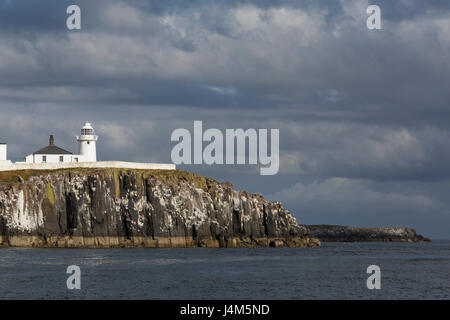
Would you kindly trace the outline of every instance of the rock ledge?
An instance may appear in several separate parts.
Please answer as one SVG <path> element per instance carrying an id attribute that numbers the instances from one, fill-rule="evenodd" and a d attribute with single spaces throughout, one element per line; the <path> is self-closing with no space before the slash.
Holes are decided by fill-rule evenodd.
<path id="1" fill-rule="evenodd" d="M 334 225 L 303 225 L 308 231 L 311 237 L 315 237 L 324 242 L 356 242 L 373 241 L 396 242 L 420 242 L 429 241 L 431 240 L 416 233 L 414 229 L 395 227 L 360 228 Z"/>

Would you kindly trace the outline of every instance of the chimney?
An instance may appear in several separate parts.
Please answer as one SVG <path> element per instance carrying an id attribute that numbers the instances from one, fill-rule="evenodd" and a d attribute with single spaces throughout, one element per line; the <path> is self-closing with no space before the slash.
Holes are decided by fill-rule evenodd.
<path id="1" fill-rule="evenodd" d="M 50 135 L 49 141 L 49 145 L 52 146 L 54 145 L 54 136 L 52 135 Z"/>

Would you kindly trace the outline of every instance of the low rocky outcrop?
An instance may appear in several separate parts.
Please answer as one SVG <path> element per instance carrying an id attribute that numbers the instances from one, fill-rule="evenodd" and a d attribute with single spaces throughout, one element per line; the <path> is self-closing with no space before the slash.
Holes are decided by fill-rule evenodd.
<path id="1" fill-rule="evenodd" d="M 305 227 L 299 225 L 294 216 L 278 202 L 268 202 L 262 196 L 235 190 L 230 183 L 223 183 L 187 172 L 176 170 L 145 170 L 72 168 L 49 171 L 25 170 L 0 172 L 0 244 L 10 246 L 37 247 L 125 247 L 129 246 L 150 247 L 293 247 L 321 245 L 317 239 L 308 235 Z"/>
<path id="2" fill-rule="evenodd" d="M 333 225 L 303 225 L 309 232 L 310 236 L 315 237 L 324 242 L 353 242 L 374 241 L 397 242 L 415 242 L 430 241 L 429 239 L 417 234 L 414 229 L 395 227 L 359 228 Z"/>

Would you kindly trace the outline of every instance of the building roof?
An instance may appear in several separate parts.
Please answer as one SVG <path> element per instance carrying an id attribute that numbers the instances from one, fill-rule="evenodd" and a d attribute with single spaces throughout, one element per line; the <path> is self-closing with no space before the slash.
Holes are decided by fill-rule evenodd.
<path id="1" fill-rule="evenodd" d="M 32 154 L 73 154 L 70 152 L 65 150 L 54 145 L 54 139 L 52 135 L 51 135 L 49 140 L 49 144 L 48 146 L 37 151 Z"/>
<path id="2" fill-rule="evenodd" d="M 48 146 L 46 147 L 41 149 L 33 153 L 34 154 L 72 154 L 72 153 L 56 146 Z"/>

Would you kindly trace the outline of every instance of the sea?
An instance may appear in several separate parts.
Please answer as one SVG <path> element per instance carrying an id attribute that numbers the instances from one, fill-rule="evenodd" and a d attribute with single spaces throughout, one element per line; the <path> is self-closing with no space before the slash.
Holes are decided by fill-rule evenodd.
<path id="1" fill-rule="evenodd" d="M 209 249 L 205 248 L 167 249 L 134 248 L 114 249 L 62 249 L 0 248 L 0 299 L 205 299 L 256 299 L 260 300 L 325 299 L 450 299 L 450 241 L 434 241 L 430 243 L 388 243 L 376 242 L 354 243 L 324 243 L 318 248 L 232 248 Z M 380 289 L 368 289 L 367 280 L 374 274 L 366 272 L 370 265 L 378 265 Z M 79 283 L 80 289 L 73 288 L 75 283 Z M 68 288 L 67 282 L 71 283 L 72 290 Z"/>

